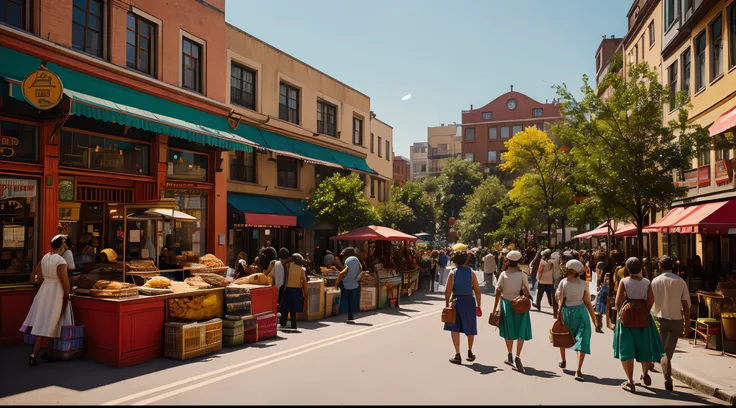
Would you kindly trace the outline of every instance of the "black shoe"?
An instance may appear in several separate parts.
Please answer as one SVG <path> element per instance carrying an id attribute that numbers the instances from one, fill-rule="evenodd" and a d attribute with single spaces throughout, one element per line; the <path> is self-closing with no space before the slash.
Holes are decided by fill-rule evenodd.
<path id="1" fill-rule="evenodd" d="M 513 356 L 510 352 L 507 356 L 507 361 L 505 362 L 509 365 L 514 366 L 514 363 Z"/>
<path id="2" fill-rule="evenodd" d="M 673 391 L 674 387 L 673 386 L 673 382 L 670 378 L 669 380 L 665 380 L 665 389 L 668 391 Z"/>
<path id="3" fill-rule="evenodd" d="M 517 356 L 515 359 L 515 363 L 516 367 L 519 372 L 524 373 L 524 367 L 521 361 L 520 357 Z"/>
<path id="4" fill-rule="evenodd" d="M 471 350 L 468 350 L 468 354 L 467 361 L 471 362 L 475 361 L 476 357 L 472 352 Z"/>
<path id="5" fill-rule="evenodd" d="M 602 328 L 601 327 L 597 327 L 595 331 L 597 332 L 595 333 L 598 333 L 603 334 L 604 332 Z"/>
<path id="6" fill-rule="evenodd" d="M 355 318 L 353 315 L 349 315 L 347 319 L 348 321 L 352 321 L 356 319 Z"/>
<path id="7" fill-rule="evenodd" d="M 462 363 L 461 355 L 458 352 L 453 359 L 449 359 L 450 362 L 454 364 L 459 365 Z"/>
<path id="8" fill-rule="evenodd" d="M 565 368 L 566 370 L 566 361 L 561 361 L 563 362 L 558 363 L 558 367 L 564 370 Z"/>
<path id="9" fill-rule="evenodd" d="M 35 356 L 31 355 L 29 358 L 29 366 L 37 366 L 37 358 Z"/>

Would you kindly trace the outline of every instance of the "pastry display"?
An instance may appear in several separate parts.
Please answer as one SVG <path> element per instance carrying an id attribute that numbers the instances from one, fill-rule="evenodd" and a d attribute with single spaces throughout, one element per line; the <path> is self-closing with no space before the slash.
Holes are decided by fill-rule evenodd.
<path id="1" fill-rule="evenodd" d="M 168 278 L 161 276 L 156 276 L 147 281 L 143 286 L 145 287 L 157 289 L 166 289 L 171 286 L 171 282 Z"/>
<path id="2" fill-rule="evenodd" d="M 211 254 L 207 254 L 200 258 L 199 259 L 199 263 L 206 266 L 206 267 L 213 268 L 219 268 L 225 266 L 225 265 L 220 259 L 215 256 Z"/>

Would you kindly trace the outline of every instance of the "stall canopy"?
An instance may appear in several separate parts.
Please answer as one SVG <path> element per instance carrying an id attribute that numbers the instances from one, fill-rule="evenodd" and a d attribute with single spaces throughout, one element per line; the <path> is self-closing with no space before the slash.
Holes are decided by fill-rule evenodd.
<path id="1" fill-rule="evenodd" d="M 711 136 L 715 136 L 735 127 L 736 127 L 736 106 L 735 106 L 723 114 L 710 126 L 709 131 Z"/>
<path id="2" fill-rule="evenodd" d="M 231 211 L 244 213 L 246 225 L 253 226 L 300 227 L 309 229 L 314 222 L 314 215 L 306 210 L 306 206 L 303 200 L 236 193 L 228 193 L 228 203 L 231 208 Z"/>
<path id="3" fill-rule="evenodd" d="M 736 227 L 736 200 L 728 200 L 726 201 L 716 202 L 684 207 L 678 207 L 671 210 L 659 221 L 645 229 L 648 231 L 654 231 L 666 233 L 671 233 L 690 234 L 694 233 L 719 235 L 722 234 L 728 234 L 728 230 Z"/>
<path id="4" fill-rule="evenodd" d="M 336 236 L 329 238 L 332 240 L 377 241 L 417 241 L 418 238 L 390 228 L 379 226 L 367 226 Z"/>
<path id="5" fill-rule="evenodd" d="M 614 236 L 617 237 L 625 237 L 634 236 L 638 235 L 637 228 L 635 224 L 631 223 L 626 223 L 615 232 Z"/>
<path id="6" fill-rule="evenodd" d="M 576 235 L 571 238 L 575 239 L 588 239 L 586 238 L 605 236 L 608 234 L 608 228 L 609 222 L 607 221 L 599 225 L 596 229 L 580 234 Z"/>

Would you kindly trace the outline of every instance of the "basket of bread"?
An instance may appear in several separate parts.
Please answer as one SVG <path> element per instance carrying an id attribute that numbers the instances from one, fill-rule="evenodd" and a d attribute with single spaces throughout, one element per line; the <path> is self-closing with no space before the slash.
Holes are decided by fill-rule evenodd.
<path id="1" fill-rule="evenodd" d="M 168 278 L 161 276 L 157 276 L 148 280 L 143 286 L 138 288 L 139 293 L 146 295 L 155 295 L 162 294 L 173 293 L 171 286 L 171 282 Z"/>
<path id="2" fill-rule="evenodd" d="M 133 284 L 115 281 L 99 280 L 93 286 L 90 290 L 90 294 L 92 297 L 105 298 L 119 298 L 138 297 L 138 288 Z"/>

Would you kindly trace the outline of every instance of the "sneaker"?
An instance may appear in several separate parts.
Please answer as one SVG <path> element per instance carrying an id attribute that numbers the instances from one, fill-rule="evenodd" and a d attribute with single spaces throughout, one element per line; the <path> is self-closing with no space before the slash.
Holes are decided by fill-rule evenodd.
<path id="1" fill-rule="evenodd" d="M 458 352 L 452 359 L 449 359 L 449 362 L 454 363 L 452 364 L 460 365 L 462 362 L 461 356 Z"/>
<path id="2" fill-rule="evenodd" d="M 524 373 L 524 367 L 521 361 L 520 357 L 517 356 L 515 359 L 515 365 L 518 371 L 522 373 Z"/>
<path id="3" fill-rule="evenodd" d="M 468 350 L 468 355 L 467 360 L 468 362 L 472 362 L 475 361 L 476 357 L 472 352 L 471 350 Z"/>

